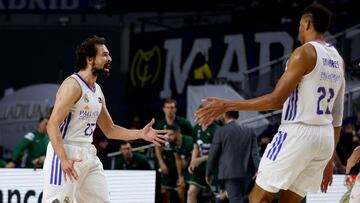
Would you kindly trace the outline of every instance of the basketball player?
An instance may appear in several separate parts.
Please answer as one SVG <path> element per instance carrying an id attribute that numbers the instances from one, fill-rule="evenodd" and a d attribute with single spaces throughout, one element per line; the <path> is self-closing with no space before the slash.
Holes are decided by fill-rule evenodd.
<path id="1" fill-rule="evenodd" d="M 44 166 L 44 179 L 43 202 L 47 203 L 66 202 L 94 202 L 99 203 L 110 202 L 109 192 L 106 179 L 102 165 L 97 156 L 95 147 L 91 144 L 93 140 L 93 132 L 97 124 L 108 138 L 113 139 L 129 140 L 142 139 L 152 142 L 158 145 L 163 142 L 164 136 L 158 134 L 166 131 L 153 130 L 154 119 L 141 130 L 129 130 L 114 124 L 106 107 L 106 102 L 100 87 L 96 82 L 98 76 L 108 76 L 110 64 L 112 60 L 105 44 L 105 39 L 95 36 L 87 39 L 79 45 L 76 51 L 76 72 L 65 80 L 61 85 L 57 93 L 54 109 L 49 120 L 47 128 L 51 144 L 48 145 L 46 158 Z"/>
<path id="2" fill-rule="evenodd" d="M 338 138 L 342 122 L 345 79 L 344 74 L 344 61 L 334 47 L 324 41 L 324 34 L 330 24 L 330 11 L 322 5 L 314 4 L 304 9 L 299 26 L 299 38 L 302 45 L 293 52 L 288 61 L 286 70 L 279 80 L 274 90 L 270 93 L 253 99 L 238 101 L 230 101 L 218 98 L 210 98 L 205 100 L 207 105 L 196 112 L 197 121 L 205 127 L 217 117 L 227 111 L 241 110 L 246 111 L 261 111 L 278 109 L 283 107 L 282 120 L 277 134 L 268 146 L 261 160 L 255 185 L 250 195 L 250 202 L 270 202 L 279 190 L 284 190 L 280 196 L 280 202 L 300 202 L 308 192 L 317 192 L 320 186 L 324 193 L 332 180 L 333 161 L 329 161 L 333 154 Z"/>

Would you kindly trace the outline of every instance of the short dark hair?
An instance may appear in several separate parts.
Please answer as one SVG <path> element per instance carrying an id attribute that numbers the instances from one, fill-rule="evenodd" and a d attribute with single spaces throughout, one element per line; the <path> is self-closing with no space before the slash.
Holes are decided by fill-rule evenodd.
<path id="1" fill-rule="evenodd" d="M 106 42 L 105 38 L 96 36 L 95 35 L 89 38 L 88 38 L 79 45 L 77 46 L 76 51 L 76 58 L 75 71 L 77 72 L 85 68 L 87 64 L 86 58 L 89 57 L 95 57 L 97 53 L 97 50 L 95 45 L 99 44 L 100 45 L 104 45 L 107 43 Z"/>
<path id="2" fill-rule="evenodd" d="M 315 30 L 320 33 L 324 33 L 328 30 L 330 23 L 331 19 L 331 15 L 332 15 L 330 10 L 321 4 L 316 3 L 308 6 L 303 10 L 302 15 L 302 16 L 306 15 L 310 15 L 312 19 L 313 25 Z"/>
<path id="3" fill-rule="evenodd" d="M 233 119 L 238 119 L 239 117 L 239 112 L 237 111 L 227 111 L 225 114 L 225 116 Z"/>
<path id="4" fill-rule="evenodd" d="M 38 121 L 38 123 L 41 123 L 43 120 L 48 119 L 50 118 L 47 116 L 41 116 Z"/>
<path id="5" fill-rule="evenodd" d="M 174 123 L 172 125 L 168 125 L 167 127 L 167 131 L 168 130 L 180 131 L 180 126 L 178 124 Z"/>
<path id="6" fill-rule="evenodd" d="M 171 98 L 168 98 L 164 100 L 163 106 L 164 108 L 165 104 L 170 103 L 174 103 L 176 108 L 177 104 L 176 100 L 175 100 Z"/>

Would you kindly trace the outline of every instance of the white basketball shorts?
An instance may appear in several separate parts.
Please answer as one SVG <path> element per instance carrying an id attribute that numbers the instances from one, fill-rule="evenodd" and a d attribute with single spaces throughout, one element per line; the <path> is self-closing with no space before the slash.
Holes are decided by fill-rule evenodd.
<path id="1" fill-rule="evenodd" d="M 55 153 L 52 147 L 51 143 L 48 143 L 47 152 L 43 170 L 44 176 L 43 203 L 49 203 L 66 202 L 71 203 L 76 201 L 78 203 L 99 203 L 110 202 L 109 192 L 107 183 L 102 164 L 96 155 L 96 149 L 91 143 L 64 143 L 64 147 L 68 157 L 71 158 L 75 158 L 81 160 L 81 162 L 75 162 L 74 167 L 79 176 L 79 180 L 72 182 L 67 176 L 67 181 L 65 181 L 59 158 Z"/>
<path id="2" fill-rule="evenodd" d="M 308 193 L 315 193 L 319 191 L 324 169 L 326 165 L 331 158 L 334 148 L 334 131 L 332 125 L 319 126 L 300 124 L 283 124 L 279 127 L 279 131 L 274 137 L 272 141 L 267 147 L 262 157 L 259 167 L 256 183 L 263 189 L 269 192 L 276 193 L 282 189 L 294 192 L 303 197 Z"/>

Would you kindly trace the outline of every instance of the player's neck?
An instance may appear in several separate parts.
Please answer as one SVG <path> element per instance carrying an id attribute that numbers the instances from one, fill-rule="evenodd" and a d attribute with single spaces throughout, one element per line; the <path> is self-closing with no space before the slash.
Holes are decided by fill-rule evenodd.
<path id="1" fill-rule="evenodd" d="M 324 35 L 320 33 L 315 32 L 313 33 L 307 37 L 307 40 L 306 38 L 305 43 L 312 41 L 316 41 L 321 43 L 325 43 Z"/>
<path id="2" fill-rule="evenodd" d="M 182 136 L 178 136 L 180 137 L 176 140 L 176 144 L 179 146 L 183 145 L 182 144 Z"/>
<path id="3" fill-rule="evenodd" d="M 85 82 L 89 85 L 90 85 L 91 88 L 94 88 L 95 87 L 95 83 L 97 78 L 97 76 L 94 76 L 91 71 L 90 69 L 84 69 L 86 70 L 82 70 L 77 73 L 85 80 Z"/>
<path id="4" fill-rule="evenodd" d="M 167 123 L 171 125 L 174 123 L 176 116 L 171 117 L 167 117 L 167 115 L 165 118 Z"/>

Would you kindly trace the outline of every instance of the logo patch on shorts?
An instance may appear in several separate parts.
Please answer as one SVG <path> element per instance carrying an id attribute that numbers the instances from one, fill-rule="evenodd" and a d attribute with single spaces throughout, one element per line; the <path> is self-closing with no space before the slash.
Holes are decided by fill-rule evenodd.
<path id="1" fill-rule="evenodd" d="M 66 203 L 70 203 L 70 200 L 68 196 L 65 197 L 63 202 Z"/>

